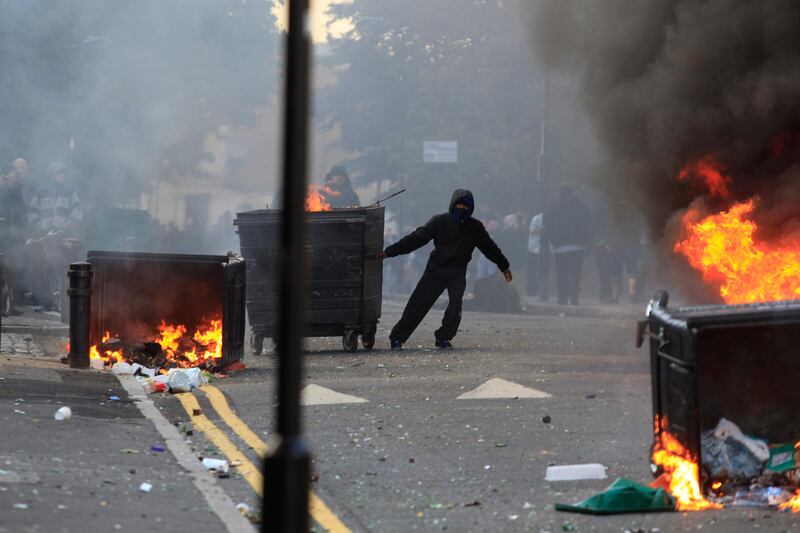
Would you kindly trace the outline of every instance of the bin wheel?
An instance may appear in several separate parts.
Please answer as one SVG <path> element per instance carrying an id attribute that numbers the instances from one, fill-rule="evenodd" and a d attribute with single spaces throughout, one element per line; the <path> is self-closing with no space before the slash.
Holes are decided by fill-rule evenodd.
<path id="1" fill-rule="evenodd" d="M 661 476 L 664 472 L 663 467 L 654 463 L 652 459 L 654 451 L 656 446 L 656 441 L 651 444 L 649 456 L 651 474 L 653 478 L 657 478 Z"/>
<path id="2" fill-rule="evenodd" d="M 251 352 L 253 356 L 258 356 L 262 354 L 263 350 L 264 338 L 263 334 L 259 333 L 254 333 L 251 335 L 250 342 Z"/>
<path id="3" fill-rule="evenodd" d="M 376 333 L 377 327 L 373 325 L 366 332 L 362 334 L 361 338 L 362 346 L 367 350 L 372 350 L 374 346 L 376 337 Z"/>
<path id="4" fill-rule="evenodd" d="M 358 346 L 358 335 L 357 331 L 352 330 L 348 330 L 344 332 L 342 339 L 343 349 L 348 352 L 352 353 L 356 351 Z"/>

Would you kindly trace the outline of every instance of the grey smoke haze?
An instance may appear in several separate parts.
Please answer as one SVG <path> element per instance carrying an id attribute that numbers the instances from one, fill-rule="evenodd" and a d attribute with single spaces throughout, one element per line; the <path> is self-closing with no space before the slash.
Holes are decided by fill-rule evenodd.
<path id="1" fill-rule="evenodd" d="M 646 213 L 652 230 L 660 235 L 669 216 L 692 202 L 701 192 L 674 179 L 686 162 L 712 154 L 733 178 L 733 199 L 743 199 L 757 193 L 762 199 L 757 216 L 766 223 L 765 234 L 784 234 L 798 226 L 800 139 L 800 3 L 793 0 L 756 1 L 738 0 L 680 0 L 660 1 L 608 0 L 537 0 L 529 5 L 532 44 L 540 59 L 548 65 L 580 74 L 581 98 L 608 161 L 594 176 L 597 186 L 613 199 L 630 199 Z"/>
<path id="2" fill-rule="evenodd" d="M 264 192 L 274 167 L 262 167 L 259 173 L 236 166 L 235 158 L 246 159 L 248 146 L 234 135 L 239 129 L 252 128 L 255 132 L 264 117 L 277 123 L 271 109 L 279 92 L 278 59 L 280 44 L 267 1 L 205 0 L 96 2 L 88 0 L 61 2 L 4 0 L 0 5 L 0 64 L 2 68 L 0 112 L 0 156 L 9 161 L 14 157 L 25 157 L 31 164 L 33 180 L 42 180 L 49 161 L 63 161 L 67 166 L 69 176 L 89 204 L 138 206 L 140 193 L 151 193 L 160 180 L 216 177 L 226 186 Z M 265 135 L 259 151 L 279 153 L 276 135 Z M 226 143 L 227 168 L 219 164 L 219 144 Z"/>

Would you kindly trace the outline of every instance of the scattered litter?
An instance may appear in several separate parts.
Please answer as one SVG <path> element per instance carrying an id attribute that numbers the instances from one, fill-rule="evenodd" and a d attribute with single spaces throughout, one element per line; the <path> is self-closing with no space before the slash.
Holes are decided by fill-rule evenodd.
<path id="1" fill-rule="evenodd" d="M 18 414 L 22 414 L 22 415 L 26 414 L 26 412 L 21 410 L 16 409 L 15 408 L 14 413 Z"/>
<path id="2" fill-rule="evenodd" d="M 602 515 L 628 513 L 671 511 L 675 510 L 676 504 L 675 499 L 665 489 L 648 487 L 624 478 L 620 478 L 615 481 L 604 491 L 574 505 L 570 505 L 557 503 L 554 508 L 558 511 L 573 512 L 587 514 Z"/>
<path id="3" fill-rule="evenodd" d="M 144 482 L 140 484 L 139 489 L 141 492 L 148 493 L 152 490 L 153 486 L 152 484 L 147 482 Z"/>
<path id="4" fill-rule="evenodd" d="M 489 470 L 491 469 L 491 465 L 485 465 L 484 468 L 484 470 Z"/>
<path id="5" fill-rule="evenodd" d="M 596 394 L 587 394 L 586 396 L 585 394 L 585 399 L 594 399 L 596 398 Z"/>
<path id="6" fill-rule="evenodd" d="M 114 364 L 111 370 L 114 374 L 119 375 L 130 375 L 134 374 L 134 370 L 130 364 L 126 362 L 119 362 Z"/>
<path id="7" fill-rule="evenodd" d="M 236 509 L 239 511 L 242 516 L 247 516 L 251 513 L 252 509 L 251 508 L 248 504 L 242 502 L 236 505 Z"/>
<path id="8" fill-rule="evenodd" d="M 120 401 L 120 397 L 116 396 L 110 396 L 109 399 L 111 401 Z"/>
<path id="9" fill-rule="evenodd" d="M 232 373 L 244 370 L 246 369 L 246 365 L 242 360 L 238 360 L 226 365 L 223 369 L 223 373 Z M 217 377 L 222 377 L 218 375 Z"/>
<path id="10" fill-rule="evenodd" d="M 165 451 L 165 447 L 160 445 L 151 445 L 150 448 L 151 451 L 158 452 L 163 452 Z"/>
<path id="11" fill-rule="evenodd" d="M 70 419 L 72 415 L 71 407 L 63 406 L 56 411 L 54 415 L 55 420 L 60 421 L 65 421 Z"/>
<path id="12" fill-rule="evenodd" d="M 792 442 L 787 444 L 770 446 L 770 456 L 767 465 L 767 471 L 779 473 L 792 470 L 796 467 L 795 454 L 795 446 Z"/>
<path id="13" fill-rule="evenodd" d="M 734 423 L 722 417 L 715 430 L 705 431 L 701 436 L 701 443 L 703 463 L 708 469 L 712 479 L 721 480 L 734 480 L 747 481 L 760 475 L 770 455 L 769 447 L 765 442 L 746 437 Z"/>
<path id="14" fill-rule="evenodd" d="M 104 370 L 105 364 L 104 360 L 100 359 L 99 359 L 94 358 L 90 359 L 90 368 L 96 370 Z"/>
<path id="15" fill-rule="evenodd" d="M 562 531 L 574 531 L 576 530 L 576 526 L 570 523 L 563 523 L 561 527 Z"/>
<path id="16" fill-rule="evenodd" d="M 736 424 L 722 417 L 714 431 L 715 438 L 722 440 L 731 438 L 741 443 L 747 447 L 750 452 L 760 460 L 764 462 L 768 460 L 770 454 L 768 445 L 763 441 L 755 439 L 745 436 Z"/>
<path id="17" fill-rule="evenodd" d="M 168 371 L 168 384 L 170 392 L 177 393 L 184 392 L 188 392 L 207 383 L 208 381 L 199 368 L 191 368 L 185 369 L 173 368 Z"/>
<path id="18" fill-rule="evenodd" d="M 192 414 L 194 416 L 199 416 L 203 414 L 203 413 L 202 409 L 198 408 L 194 408 L 196 409 L 193 409 Z"/>
<path id="19" fill-rule="evenodd" d="M 150 394 L 158 392 L 166 392 L 169 388 L 166 383 L 156 378 L 146 378 L 140 377 L 136 379 L 142 384 L 144 389 L 145 393 Z"/>
<path id="20" fill-rule="evenodd" d="M 750 507 L 761 508 L 776 507 L 792 498 L 794 493 L 779 487 L 759 487 L 761 488 L 744 489 L 740 489 L 736 491 L 733 503 L 734 507 Z"/>
<path id="21" fill-rule="evenodd" d="M 542 419 L 542 422 L 546 424 L 552 423 L 551 422 L 552 420 L 550 416 L 549 415 L 545 415 Z"/>
<path id="22" fill-rule="evenodd" d="M 506 443 L 499 442 L 495 444 L 495 447 L 500 448 L 504 448 L 508 446 Z"/>
<path id="23" fill-rule="evenodd" d="M 431 503 L 429 506 L 430 509 L 434 509 L 435 510 L 440 509 L 444 509 L 445 507 L 446 506 L 440 503 Z"/>
<path id="24" fill-rule="evenodd" d="M 478 500 L 472 502 L 464 504 L 464 507 L 477 507 L 481 505 L 481 504 Z"/>
<path id="25" fill-rule="evenodd" d="M 606 472 L 606 467 L 600 464 L 596 463 L 592 464 L 565 465 L 557 466 L 551 466 L 547 468 L 545 480 L 550 481 L 568 481 L 592 479 L 604 479 L 607 477 Z"/>
<path id="26" fill-rule="evenodd" d="M 133 374 L 151 378 L 155 378 L 157 373 L 156 369 L 146 367 L 138 363 L 134 363 L 131 367 Z"/>
<path id="27" fill-rule="evenodd" d="M 229 470 L 229 465 L 228 461 L 220 459 L 208 458 L 203 458 L 202 462 L 204 467 L 210 470 L 215 471 L 219 473 L 227 474 Z"/>
<path id="28" fill-rule="evenodd" d="M 535 507 L 534 505 L 528 502 L 525 502 L 523 506 L 524 511 L 525 510 L 530 509 Z"/>
<path id="29" fill-rule="evenodd" d="M 127 454 L 136 454 L 140 453 L 140 451 L 135 449 L 126 448 L 120 450 L 120 453 Z"/>
<path id="30" fill-rule="evenodd" d="M 23 510 L 28 509 L 28 505 L 24 503 L 17 503 L 13 505 L 13 508 Z"/>
<path id="31" fill-rule="evenodd" d="M 0 483 L 9 483 L 7 484 L 16 483 L 20 483 L 22 480 L 19 474 L 13 471 L 7 471 L 0 468 Z"/>
<path id="32" fill-rule="evenodd" d="M 508 518 L 509 520 L 514 521 L 518 519 L 519 517 L 519 515 L 509 515 Z"/>

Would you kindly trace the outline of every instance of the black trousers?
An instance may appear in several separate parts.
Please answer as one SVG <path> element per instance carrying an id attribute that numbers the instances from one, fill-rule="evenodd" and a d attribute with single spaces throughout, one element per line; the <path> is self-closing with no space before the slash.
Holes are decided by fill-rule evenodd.
<path id="1" fill-rule="evenodd" d="M 461 320 L 463 296 L 466 285 L 466 277 L 461 277 L 453 279 L 440 280 L 424 274 L 418 283 L 409 300 L 404 310 L 400 321 L 395 325 L 390 334 L 390 340 L 404 342 L 408 339 L 430 310 L 440 295 L 446 290 L 448 291 L 449 302 L 445 312 L 441 327 L 435 332 L 436 341 L 448 341 L 455 337 Z"/>
<path id="2" fill-rule="evenodd" d="M 584 251 L 573 251 L 571 252 L 559 253 L 555 254 L 555 259 L 558 296 L 558 303 L 565 306 L 568 302 L 573 305 L 578 305 L 579 301 L 580 284 L 584 254 Z"/>

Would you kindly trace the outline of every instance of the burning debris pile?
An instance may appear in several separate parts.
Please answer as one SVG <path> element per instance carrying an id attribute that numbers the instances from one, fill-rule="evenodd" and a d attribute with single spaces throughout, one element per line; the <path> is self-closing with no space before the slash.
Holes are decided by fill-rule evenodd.
<path id="1" fill-rule="evenodd" d="M 764 440 L 744 435 L 735 423 L 723 418 L 714 429 L 705 431 L 702 435 L 702 460 L 692 456 L 684 446 L 665 429 L 667 425 L 656 418 L 656 435 L 651 460 L 661 474 L 653 485 L 667 490 L 675 497 L 677 510 L 694 511 L 722 508 L 726 506 L 774 508 L 800 513 L 800 443 L 769 444 Z"/>
<path id="2" fill-rule="evenodd" d="M 190 335 L 185 325 L 171 325 L 162 321 L 149 341 L 137 341 L 119 338 L 106 331 L 101 342 L 90 347 L 90 363 L 93 369 L 102 369 L 109 368 L 117 374 L 135 374 L 148 393 L 169 391 L 176 392 L 187 392 L 205 382 L 207 378 L 203 372 L 219 370 L 222 359 L 222 319 L 213 319 L 206 321 Z"/>
<path id="3" fill-rule="evenodd" d="M 158 333 L 148 341 L 140 342 L 125 340 L 115 337 L 109 332 L 105 333 L 101 342 L 90 347 L 90 359 L 95 362 L 92 366 L 101 367 L 118 363 L 139 364 L 145 367 L 168 370 L 172 368 L 185 368 L 198 367 L 211 370 L 217 367 L 222 357 L 222 319 L 212 319 L 197 328 L 191 335 L 187 334 L 187 328 L 183 325 L 169 325 L 162 321 L 158 328 Z"/>
<path id="4" fill-rule="evenodd" d="M 663 472 L 653 485 L 665 488 L 676 500 L 677 510 L 692 511 L 721 508 L 721 505 L 708 501 L 704 496 L 701 488 L 697 461 L 680 442 L 662 428 L 662 421 L 656 416 L 656 438 L 651 459 L 653 463 Z"/>

